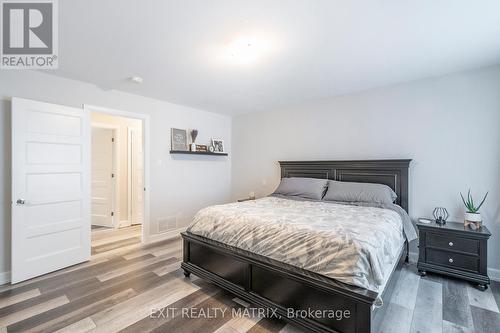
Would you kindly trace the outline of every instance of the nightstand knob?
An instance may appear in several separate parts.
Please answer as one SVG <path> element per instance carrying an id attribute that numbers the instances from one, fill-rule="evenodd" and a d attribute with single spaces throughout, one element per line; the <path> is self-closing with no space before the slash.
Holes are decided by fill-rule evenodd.
<path id="1" fill-rule="evenodd" d="M 451 257 L 449 260 L 450 263 L 453 263 L 453 259 Z"/>
<path id="2" fill-rule="evenodd" d="M 449 246 L 451 247 L 455 244 L 453 242 L 449 242 Z"/>

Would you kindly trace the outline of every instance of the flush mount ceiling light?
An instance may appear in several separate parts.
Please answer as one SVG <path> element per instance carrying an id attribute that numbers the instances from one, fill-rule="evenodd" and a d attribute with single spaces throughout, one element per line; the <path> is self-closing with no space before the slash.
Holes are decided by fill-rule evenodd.
<path id="1" fill-rule="evenodd" d="M 143 83 L 143 78 L 139 76 L 131 76 L 130 78 L 129 76 L 129 81 L 133 82 L 134 83 L 139 84 Z"/>
<path id="2" fill-rule="evenodd" d="M 233 63 L 240 64 L 250 64 L 255 62 L 264 56 L 269 53 L 270 47 L 270 42 L 267 40 L 249 36 L 243 36 L 234 40 L 228 44 L 227 48 L 227 52 L 228 56 Z"/>

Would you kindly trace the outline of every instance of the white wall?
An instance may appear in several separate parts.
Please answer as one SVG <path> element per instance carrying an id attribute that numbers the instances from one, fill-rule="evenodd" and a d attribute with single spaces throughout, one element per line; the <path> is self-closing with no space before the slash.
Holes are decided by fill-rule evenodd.
<path id="1" fill-rule="evenodd" d="M 500 270 L 500 66 L 487 69 L 409 83 L 340 97 L 281 110 L 243 115 L 233 118 L 233 133 L 232 186 L 234 198 L 247 197 L 249 191 L 254 191 L 258 197 L 272 193 L 279 181 L 279 160 L 311 160 L 413 158 L 410 177 L 410 217 L 430 216 L 434 206 L 444 206 L 449 210 L 453 220 L 462 221 L 464 211 L 459 194 L 471 187 L 474 194 L 478 196 L 490 191 L 489 197 L 481 211 L 493 235 L 489 243 L 489 266 Z"/>
<path id="2" fill-rule="evenodd" d="M 0 187 L 0 280 L 4 277 L 3 272 L 10 270 L 10 171 L 11 167 L 10 130 L 10 98 L 14 96 L 78 107 L 87 104 L 95 105 L 127 111 L 145 113 L 151 116 L 151 233 L 156 233 L 158 229 L 157 220 L 173 216 L 178 216 L 179 227 L 187 225 L 197 210 L 207 205 L 227 202 L 230 197 L 231 157 L 191 156 L 175 156 L 169 154 L 170 144 L 170 127 L 199 129 L 199 138 L 196 142 L 207 143 L 212 136 L 225 139 L 225 149 L 231 153 L 231 121 L 229 117 L 117 91 L 105 91 L 91 84 L 65 79 L 39 72 L 14 71 L 2 71 L 0 78 Z"/>

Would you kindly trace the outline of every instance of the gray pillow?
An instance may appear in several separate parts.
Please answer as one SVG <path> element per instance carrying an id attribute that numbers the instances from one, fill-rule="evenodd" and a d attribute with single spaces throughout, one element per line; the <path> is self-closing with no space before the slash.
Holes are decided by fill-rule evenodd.
<path id="1" fill-rule="evenodd" d="M 328 182 L 328 180 L 324 179 L 306 178 L 292 177 L 290 178 L 282 178 L 280 184 L 273 194 L 277 194 L 289 196 L 297 196 L 305 198 L 320 200 L 323 196 L 325 192 Z"/>
<path id="2" fill-rule="evenodd" d="M 393 204 L 397 197 L 395 192 L 387 185 L 371 183 L 341 182 L 342 181 L 329 181 L 328 188 L 323 200 L 331 201 L 354 202 L 366 202 L 384 204 Z"/>

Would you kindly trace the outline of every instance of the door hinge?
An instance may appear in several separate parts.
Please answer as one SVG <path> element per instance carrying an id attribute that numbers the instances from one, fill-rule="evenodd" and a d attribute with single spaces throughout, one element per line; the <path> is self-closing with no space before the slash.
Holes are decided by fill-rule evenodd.
<path id="1" fill-rule="evenodd" d="M 111 176 L 111 178 L 114 178 L 114 173 L 112 173 Z"/>
<path id="2" fill-rule="evenodd" d="M 111 212 L 111 216 L 114 216 L 114 212 Z"/>
<path id="3" fill-rule="evenodd" d="M 114 144 L 115 140 L 113 137 L 111 140 Z"/>

